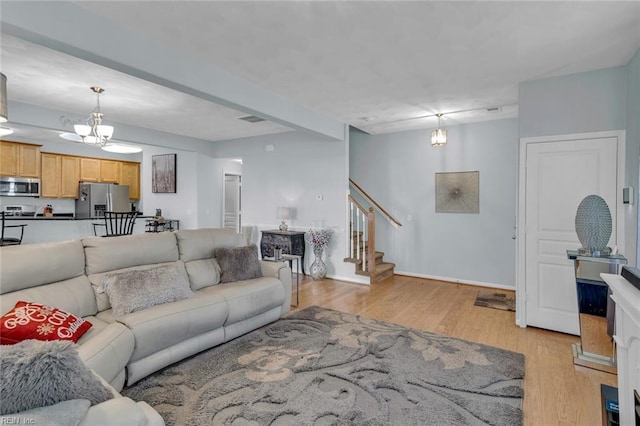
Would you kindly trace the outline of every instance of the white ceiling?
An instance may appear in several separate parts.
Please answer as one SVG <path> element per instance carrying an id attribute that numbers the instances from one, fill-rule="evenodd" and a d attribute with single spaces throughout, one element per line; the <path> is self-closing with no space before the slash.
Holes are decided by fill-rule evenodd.
<path id="1" fill-rule="evenodd" d="M 207 1 L 75 2 L 90 13 L 96 14 L 226 71 L 306 107 L 374 134 L 433 127 L 436 119 L 414 119 L 439 112 L 474 111 L 442 117 L 445 125 L 517 116 L 518 86 L 521 81 L 624 65 L 640 46 L 640 1 L 615 2 L 523 2 L 343 1 L 339 2 Z M 271 122 L 248 124 L 236 118 L 246 114 L 2 34 L 2 70 L 9 78 L 9 100 L 87 115 L 95 105 L 95 97 L 87 87 L 98 84 L 107 90 L 101 100 L 105 119 L 210 140 L 220 140 L 286 131 L 287 127 Z M 500 112 L 486 113 L 487 107 L 502 107 Z"/>

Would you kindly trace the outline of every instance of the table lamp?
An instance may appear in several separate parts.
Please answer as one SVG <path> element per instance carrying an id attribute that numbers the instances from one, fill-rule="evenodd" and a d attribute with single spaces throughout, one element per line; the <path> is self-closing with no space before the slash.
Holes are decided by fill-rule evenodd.
<path id="1" fill-rule="evenodd" d="M 286 222 L 286 220 L 288 220 L 292 218 L 292 211 L 293 209 L 289 207 L 278 207 L 278 216 L 282 221 L 280 225 L 279 226 L 279 230 L 282 231 L 286 231 L 288 230 L 288 226 Z"/>

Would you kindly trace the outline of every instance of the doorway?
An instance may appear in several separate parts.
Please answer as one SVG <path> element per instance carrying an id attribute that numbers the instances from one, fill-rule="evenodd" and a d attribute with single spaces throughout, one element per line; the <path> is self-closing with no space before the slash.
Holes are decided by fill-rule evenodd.
<path id="1" fill-rule="evenodd" d="M 520 139 L 520 162 L 518 220 L 517 310 L 516 322 L 523 327 L 528 325 L 576 335 L 580 335 L 573 263 L 567 257 L 566 250 L 575 250 L 581 246 L 575 231 L 575 214 L 580 201 L 589 194 L 597 194 L 607 202 L 612 215 L 613 231 L 608 246 L 624 247 L 624 221 L 619 197 L 624 179 L 624 132 L 599 132 L 595 133 Z"/>
<path id="2" fill-rule="evenodd" d="M 241 207 L 241 175 L 235 174 L 224 174 L 223 196 L 223 222 L 222 227 L 232 229 L 239 233 L 241 232 L 241 220 L 242 216 Z"/>

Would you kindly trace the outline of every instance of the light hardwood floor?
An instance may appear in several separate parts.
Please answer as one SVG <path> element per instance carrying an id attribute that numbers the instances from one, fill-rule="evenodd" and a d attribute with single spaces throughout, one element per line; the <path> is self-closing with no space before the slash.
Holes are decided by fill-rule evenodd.
<path id="1" fill-rule="evenodd" d="M 524 403 L 525 425 L 557 425 L 601 425 L 600 384 L 617 386 L 617 376 L 611 374 L 573 365 L 571 344 L 579 341 L 578 337 L 530 327 L 522 328 L 515 325 L 515 312 L 473 306 L 480 287 L 396 275 L 381 283 L 370 286 L 332 280 L 312 281 L 305 276 L 300 285 L 300 306 L 291 310 L 296 311 L 312 305 L 343 311 L 406 326 L 511 350 L 525 354 L 525 394 Z"/>

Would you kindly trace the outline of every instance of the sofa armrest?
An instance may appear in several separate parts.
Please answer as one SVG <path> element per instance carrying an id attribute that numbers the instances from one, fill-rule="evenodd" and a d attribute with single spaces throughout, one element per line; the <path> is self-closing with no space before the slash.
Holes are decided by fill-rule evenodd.
<path id="1" fill-rule="evenodd" d="M 283 261 L 282 262 L 268 261 L 260 260 L 261 269 L 262 271 L 262 275 L 266 277 L 273 277 L 281 279 L 281 275 L 285 272 L 283 269 L 287 269 L 289 277 L 291 275 L 291 271 L 288 266 L 287 262 Z"/>
<path id="2" fill-rule="evenodd" d="M 80 423 L 81 426 L 161 426 L 165 424 L 161 416 L 147 404 L 143 402 L 136 403 L 129 398 L 123 397 L 118 397 L 90 407 L 85 416 Z"/>
<path id="3" fill-rule="evenodd" d="M 292 271 L 289 267 L 286 261 L 280 262 L 266 261 L 260 260 L 263 276 L 268 277 L 276 277 L 282 282 L 285 293 L 285 299 L 282 305 L 282 315 L 290 311 L 292 284 Z"/>

